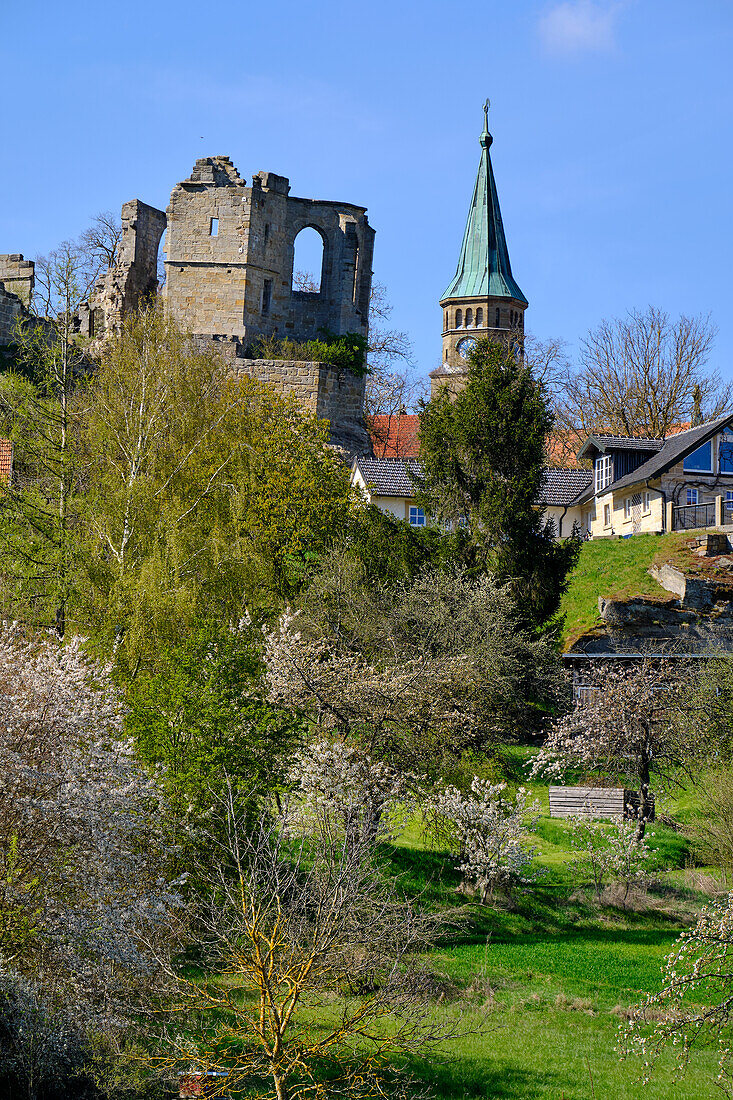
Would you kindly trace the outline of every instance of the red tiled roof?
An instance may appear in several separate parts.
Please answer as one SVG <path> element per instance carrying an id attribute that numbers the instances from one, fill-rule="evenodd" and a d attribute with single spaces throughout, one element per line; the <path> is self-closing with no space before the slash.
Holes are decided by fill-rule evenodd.
<path id="1" fill-rule="evenodd" d="M 395 414 L 379 414 L 372 417 L 369 427 L 374 453 L 377 458 L 402 458 L 419 456 L 419 416 L 414 414 L 399 413 Z"/>
<path id="2" fill-rule="evenodd" d="M 13 452 L 12 443 L 8 440 L 0 439 L 0 485 L 4 484 L 6 485 L 10 483 L 12 468 L 12 460 Z"/>

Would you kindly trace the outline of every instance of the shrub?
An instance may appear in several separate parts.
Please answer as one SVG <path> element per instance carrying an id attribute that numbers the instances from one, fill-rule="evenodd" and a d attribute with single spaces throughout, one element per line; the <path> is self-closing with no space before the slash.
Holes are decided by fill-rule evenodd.
<path id="1" fill-rule="evenodd" d="M 322 338 L 305 341 L 295 341 L 287 338 L 281 339 L 271 336 L 262 336 L 249 350 L 249 357 L 280 360 L 315 361 L 325 362 L 343 370 L 350 370 L 361 377 L 369 371 L 366 363 L 367 341 L 365 337 L 357 333 L 349 333 L 339 336 L 322 329 Z"/>

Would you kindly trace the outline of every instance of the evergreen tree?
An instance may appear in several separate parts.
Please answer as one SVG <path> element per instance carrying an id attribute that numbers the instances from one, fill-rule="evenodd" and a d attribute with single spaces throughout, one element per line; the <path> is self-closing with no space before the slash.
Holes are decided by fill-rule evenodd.
<path id="1" fill-rule="evenodd" d="M 556 541 L 554 527 L 538 504 L 542 497 L 545 440 L 554 422 L 543 384 L 535 378 L 526 362 L 512 348 L 481 338 L 471 353 L 466 387 L 455 396 L 445 387 L 421 408 L 420 435 L 424 477 L 419 496 L 421 504 L 438 523 L 463 528 L 467 534 L 464 551 L 466 565 L 475 572 L 491 571 L 499 580 L 511 580 L 515 598 L 526 619 L 540 626 L 556 614 L 568 572 L 577 560 L 578 540 Z"/>

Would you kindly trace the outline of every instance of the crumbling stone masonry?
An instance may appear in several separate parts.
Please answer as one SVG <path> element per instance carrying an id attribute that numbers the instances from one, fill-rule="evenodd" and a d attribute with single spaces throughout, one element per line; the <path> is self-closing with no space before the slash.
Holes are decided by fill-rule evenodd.
<path id="1" fill-rule="evenodd" d="M 0 254 L 0 283 L 4 284 L 5 290 L 19 298 L 26 308 L 30 306 L 34 285 L 34 262 L 25 260 L 22 254 Z"/>
<path id="2" fill-rule="evenodd" d="M 141 303 L 155 294 L 158 285 L 157 270 L 158 249 L 166 224 L 165 213 L 138 200 L 134 200 L 123 204 L 121 212 L 122 233 L 115 263 L 97 284 L 89 302 L 84 304 L 78 312 L 79 330 L 82 335 L 98 339 L 106 332 L 118 330 L 125 314 L 139 307 Z"/>
<path id="3" fill-rule="evenodd" d="M 325 363 L 272 361 L 245 357 L 259 336 L 305 341 L 318 338 L 326 330 L 337 336 L 352 332 L 367 337 L 374 233 L 362 206 L 292 197 L 288 179 L 270 172 L 257 172 L 249 188 L 226 155 L 198 159 L 189 177 L 174 187 L 166 214 L 136 199 L 122 206 L 122 235 L 115 264 L 99 281 L 88 301 L 77 314 L 78 331 L 99 349 L 104 334 L 118 330 L 125 315 L 138 307 L 157 290 L 157 259 L 161 237 L 166 230 L 164 303 L 173 318 L 201 343 L 214 342 L 236 378 L 245 374 L 269 382 L 282 394 L 292 394 L 304 409 L 330 421 L 332 441 L 351 453 L 369 453 L 370 445 L 363 419 L 365 378 Z M 15 320 L 33 289 L 33 266 L 18 255 L 0 256 L 0 344 L 9 342 Z M 296 237 L 305 228 L 314 228 L 324 242 L 320 289 L 311 293 L 292 288 Z"/>
<path id="4" fill-rule="evenodd" d="M 370 453 L 371 445 L 363 417 L 365 378 L 347 370 L 342 370 L 323 362 L 252 359 L 244 357 L 242 343 L 233 337 L 227 340 L 213 337 L 215 345 L 227 364 L 232 378 L 250 377 L 269 384 L 282 396 L 292 395 L 303 410 L 322 419 L 329 419 L 331 442 L 351 455 Z M 209 343 L 210 337 L 197 336 L 197 342 L 204 345 Z"/>
<path id="5" fill-rule="evenodd" d="M 288 179 L 270 172 L 257 172 L 248 188 L 227 156 L 198 159 L 189 178 L 174 187 L 167 213 L 165 300 L 172 315 L 185 327 L 196 333 L 234 337 L 249 345 L 261 334 L 302 341 L 317 338 L 323 328 L 337 335 L 353 332 L 367 334 L 374 232 L 362 206 L 291 197 Z M 324 243 L 320 290 L 315 294 L 292 289 L 295 237 L 307 227 L 317 230 Z"/>

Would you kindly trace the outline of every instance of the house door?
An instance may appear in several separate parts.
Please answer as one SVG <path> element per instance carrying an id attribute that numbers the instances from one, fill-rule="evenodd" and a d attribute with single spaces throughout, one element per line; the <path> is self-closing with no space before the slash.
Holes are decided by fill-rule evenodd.
<path id="1" fill-rule="evenodd" d="M 632 534 L 637 534 L 641 531 L 642 509 L 642 498 L 640 493 L 635 493 L 632 497 Z"/>

